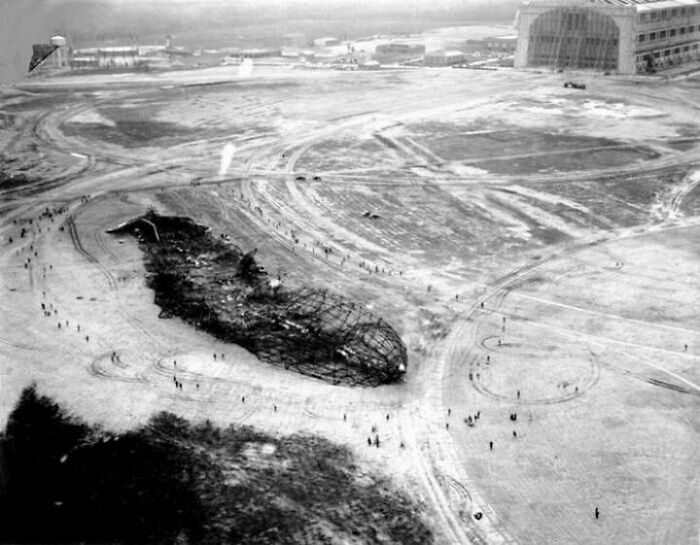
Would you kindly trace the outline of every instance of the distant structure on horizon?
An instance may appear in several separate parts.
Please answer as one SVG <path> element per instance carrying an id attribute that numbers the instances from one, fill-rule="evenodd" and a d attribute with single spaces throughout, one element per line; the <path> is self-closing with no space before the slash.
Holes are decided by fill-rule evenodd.
<path id="1" fill-rule="evenodd" d="M 588 69 L 626 74 L 646 73 L 661 70 L 687 62 L 700 60 L 700 0 L 525 0 L 519 8 L 516 23 L 518 38 L 514 63 L 515 67 L 546 67 L 554 69 Z"/>

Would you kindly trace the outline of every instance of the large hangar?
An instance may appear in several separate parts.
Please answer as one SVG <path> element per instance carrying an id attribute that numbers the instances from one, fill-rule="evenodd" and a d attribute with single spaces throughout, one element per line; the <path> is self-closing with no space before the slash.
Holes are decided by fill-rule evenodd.
<path id="1" fill-rule="evenodd" d="M 518 31 L 518 41 L 515 58 L 515 67 L 548 67 L 554 69 L 588 69 L 626 74 L 642 73 L 665 69 L 682 63 L 700 59 L 700 0 L 525 0 L 519 9 L 516 24 Z"/>

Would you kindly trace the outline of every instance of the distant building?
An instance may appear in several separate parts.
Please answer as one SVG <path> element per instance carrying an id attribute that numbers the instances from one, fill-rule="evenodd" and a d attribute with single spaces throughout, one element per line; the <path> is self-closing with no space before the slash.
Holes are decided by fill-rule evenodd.
<path id="1" fill-rule="evenodd" d="M 100 66 L 98 57 L 95 55 L 74 55 L 71 57 L 70 64 L 71 68 L 78 69 L 93 68 L 97 68 Z"/>
<path id="2" fill-rule="evenodd" d="M 137 46 L 118 46 L 114 47 L 110 47 L 98 48 L 97 54 L 100 67 L 134 67 L 137 63 L 139 55 L 139 51 Z"/>
<path id="3" fill-rule="evenodd" d="M 324 37 L 318 38 L 313 40 L 314 47 L 318 48 L 322 48 L 340 45 L 340 41 L 336 38 L 332 37 Z"/>
<path id="4" fill-rule="evenodd" d="M 72 51 L 71 67 L 78 68 L 96 67 L 109 68 L 116 68 L 133 67 L 141 64 L 141 59 L 139 59 L 139 46 L 112 46 L 114 47 L 86 48 L 76 49 Z"/>
<path id="5" fill-rule="evenodd" d="M 465 53 L 456 50 L 446 51 L 439 50 L 426 53 L 424 59 L 424 64 L 427 66 L 448 66 L 463 63 L 465 60 Z"/>
<path id="6" fill-rule="evenodd" d="M 482 40 L 484 49 L 490 52 L 513 54 L 516 50 L 518 39 L 518 35 L 507 35 L 503 36 L 487 37 Z"/>
<path id="7" fill-rule="evenodd" d="M 632 74 L 662 69 L 695 60 L 700 60 L 700 0 L 525 0 L 519 9 L 517 18 L 518 42 L 515 57 L 515 67 L 547 67 L 555 69 L 587 69 Z"/>
<path id="8" fill-rule="evenodd" d="M 407 55 L 411 56 L 416 55 L 423 55 L 425 52 L 425 46 L 421 44 L 414 44 L 398 42 L 390 42 L 383 44 L 377 45 L 375 51 L 377 55 Z"/>

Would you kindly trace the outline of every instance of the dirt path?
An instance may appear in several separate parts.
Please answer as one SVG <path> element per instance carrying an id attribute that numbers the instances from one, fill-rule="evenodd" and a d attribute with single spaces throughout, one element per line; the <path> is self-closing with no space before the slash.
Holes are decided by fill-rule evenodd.
<path id="1" fill-rule="evenodd" d="M 299 133 L 287 129 L 239 143 L 231 176 L 217 178 L 218 154 L 225 137 L 204 138 L 147 153 L 102 148 L 62 135 L 59 126 L 90 105 L 80 104 L 41 117 L 16 140 L 36 139 L 62 155 L 71 177 L 64 185 L 15 202 L 0 224 L 3 241 L 51 202 L 72 202 L 61 221 L 34 220 L 27 238 L 13 241 L 1 255 L 3 331 L 0 352 L 6 395 L 0 407 L 3 418 L 29 375 L 77 413 L 120 429 L 142 422 L 155 410 L 171 410 L 189 418 L 250 424 L 275 433 L 314 432 L 353 446 L 364 464 L 381 467 L 429 505 L 444 543 L 578 543 L 583 535 L 599 543 L 629 536 L 628 543 L 654 543 L 642 534 L 656 511 L 667 517 L 672 506 L 681 510 L 677 528 L 664 517 L 666 532 L 682 544 L 696 497 L 677 481 L 685 476 L 694 458 L 674 458 L 666 474 L 650 471 L 635 452 L 635 441 L 648 441 L 656 453 L 664 450 L 634 417 L 629 437 L 613 448 L 598 441 L 612 434 L 602 423 L 622 421 L 623 407 L 614 404 L 616 387 L 631 399 L 638 395 L 655 402 L 647 388 L 682 398 L 663 398 L 680 449 L 686 449 L 681 421 L 697 398 L 673 387 L 697 391 L 698 377 L 691 372 L 700 342 L 684 314 L 660 323 L 607 310 L 572 286 L 566 297 L 549 298 L 548 289 L 590 277 L 613 293 L 644 272 L 650 254 L 633 255 L 626 243 L 656 248 L 657 240 L 677 234 L 679 244 L 697 231 L 697 218 L 685 218 L 677 212 L 700 179 L 691 174 L 662 197 L 663 221 L 601 231 L 579 227 L 563 214 L 548 211 L 547 184 L 648 171 L 696 161 L 700 150 L 633 165 L 582 172 L 510 177 L 476 177 L 465 181 L 477 190 L 493 185 L 538 184 L 539 197 L 523 189 L 510 204 L 527 217 L 566 230 L 573 241 L 506 256 L 496 254 L 487 270 L 478 270 L 482 263 L 444 267 L 431 260 L 430 247 L 442 243 L 429 218 L 424 229 L 415 228 L 424 253 L 400 251 L 404 234 L 365 229 L 338 217 L 324 185 L 362 186 L 364 179 L 318 168 L 319 182 L 294 180 L 303 154 L 341 131 L 381 132 L 397 122 L 407 123 L 448 116 L 453 109 L 487 106 L 494 98 L 441 84 L 440 92 L 428 97 L 386 95 L 369 104 L 343 110 L 341 120 Z M 334 387 L 263 364 L 238 347 L 224 345 L 176 320 L 161 320 L 143 281 L 143 264 L 135 243 L 103 235 L 104 229 L 140 213 L 148 206 L 163 207 L 164 193 L 180 213 L 212 219 L 214 229 L 264 238 L 280 260 L 296 259 L 311 281 L 372 294 L 375 307 L 395 311 L 410 349 L 409 376 L 404 385 L 375 389 Z M 621 460 L 631 460 L 640 473 L 654 474 L 653 490 L 679 485 L 673 504 L 642 513 L 638 502 L 649 497 L 633 488 L 625 504 L 595 471 L 597 464 L 578 460 L 583 456 L 599 461 L 614 481 Z M 445 171 L 433 180 L 417 180 L 401 169 L 376 182 L 390 192 L 409 187 L 462 187 L 464 176 Z M 441 157 L 421 141 L 409 139 L 402 152 L 436 164 Z M 508 411 L 532 411 L 532 423 L 518 422 L 518 439 L 511 439 Z M 586 253 L 604 249 L 616 255 L 621 267 L 604 268 Z M 598 527 L 588 512 L 596 501 L 613 522 Z M 613 322 L 623 339 L 597 332 L 595 320 Z M 517 92 L 523 83 L 508 76 L 498 93 L 505 96 Z M 649 304 L 670 313 L 662 292 L 653 292 Z M 374 426 L 382 440 L 382 448 L 365 446 Z M 368 273 L 358 262 L 391 268 L 391 273 Z M 463 419 L 481 410 L 484 415 L 475 428 L 468 428 Z M 430 319 L 443 328 L 443 336 L 426 333 Z M 668 259 L 686 266 L 690 258 L 670 251 Z M 545 354 L 541 340 L 551 338 L 552 355 Z M 172 387 L 174 376 L 186 385 L 180 394 Z M 643 339 L 647 329 L 669 337 Z M 528 74 L 530 84 L 539 84 L 547 78 Z M 518 380 L 522 380 L 523 398 L 513 394 Z M 688 289 L 682 280 L 663 289 Z M 660 430 L 662 417 L 645 415 Z M 597 210 L 579 207 L 577 213 L 596 215 Z M 334 248 L 330 257 L 321 254 L 321 247 Z M 487 445 L 497 436 L 495 456 Z"/>

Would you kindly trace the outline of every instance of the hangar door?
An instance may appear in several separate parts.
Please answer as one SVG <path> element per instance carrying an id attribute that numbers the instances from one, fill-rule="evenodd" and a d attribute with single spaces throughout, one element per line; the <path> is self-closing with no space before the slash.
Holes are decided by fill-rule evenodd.
<path id="1" fill-rule="evenodd" d="M 539 16 L 532 24 L 529 33 L 528 66 L 548 66 L 554 68 L 589 68 L 597 70 L 618 70 L 618 60 L 619 28 L 611 17 L 593 9 L 572 7 L 568 8 L 564 7 L 551 10 Z"/>

